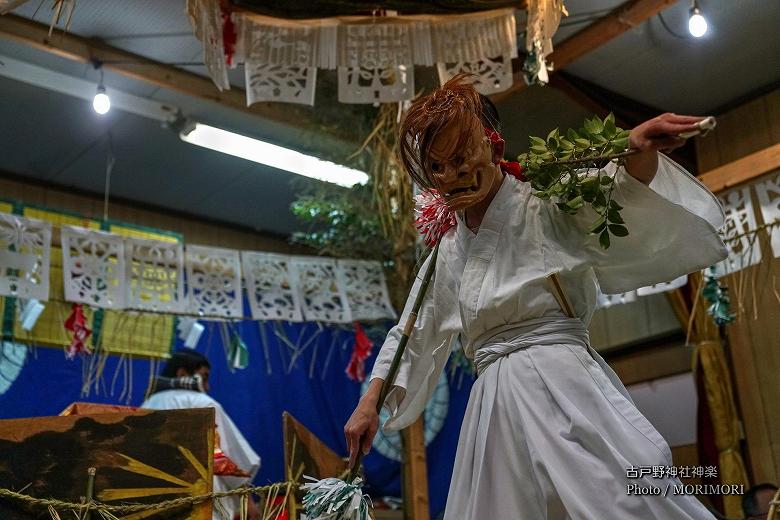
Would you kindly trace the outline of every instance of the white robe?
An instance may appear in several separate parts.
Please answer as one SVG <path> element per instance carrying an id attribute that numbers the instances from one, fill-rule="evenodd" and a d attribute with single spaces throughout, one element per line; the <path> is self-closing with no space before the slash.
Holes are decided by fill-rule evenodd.
<path id="1" fill-rule="evenodd" d="M 219 403 L 207 394 L 191 390 L 173 389 L 154 393 L 140 407 L 162 410 L 200 408 L 214 408 L 216 426 L 219 433 L 221 450 L 241 469 L 249 473 L 251 477 L 214 476 L 213 487 L 214 492 L 223 492 L 251 483 L 260 466 L 260 458 L 252 448 Z M 231 520 L 238 514 L 240 500 L 236 497 L 225 497 L 218 500 Z M 224 520 L 216 508 L 213 507 L 212 520 Z"/>
<path id="2" fill-rule="evenodd" d="M 609 295 L 669 280 L 706 267 L 727 257 L 727 251 L 717 232 L 724 222 L 723 208 L 705 186 L 678 165 L 661 154 L 657 174 L 649 187 L 611 163 L 605 170 L 616 179 L 613 197 L 623 208 L 621 212 L 630 233 L 628 237 L 612 237 L 610 249 L 602 251 L 595 236 L 584 233 L 597 216 L 589 206 L 574 216 L 564 214 L 550 201 L 532 196 L 530 185 L 506 175 L 475 236 L 461 221 L 442 238 L 436 269 L 405 352 L 395 383 L 384 404 L 392 413 L 384 428 L 401 429 L 412 423 L 423 411 L 458 335 L 467 355 L 477 357 L 480 374 L 472 389 L 461 431 L 445 516 L 446 520 L 507 519 L 696 519 L 712 517 L 694 496 L 628 496 L 627 484 L 664 486 L 677 480 L 627 480 L 626 473 L 631 465 L 673 465 L 668 444 L 635 407 L 618 378 L 589 345 L 586 328 L 596 308 L 598 287 Z M 390 331 L 375 364 L 371 378 L 386 378 L 406 319 L 419 288 L 421 273 L 412 289 L 399 324 Z M 546 276 L 557 271 L 577 318 L 566 318 L 549 288 Z"/>

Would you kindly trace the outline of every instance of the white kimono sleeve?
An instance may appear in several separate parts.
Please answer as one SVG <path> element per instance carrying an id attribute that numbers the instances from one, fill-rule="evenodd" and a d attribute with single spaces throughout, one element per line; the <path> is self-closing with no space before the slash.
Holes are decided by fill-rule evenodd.
<path id="1" fill-rule="evenodd" d="M 615 177 L 612 198 L 624 208 L 620 212 L 630 235 L 624 237 L 610 236 L 610 247 L 605 250 L 601 248 L 596 235 L 587 235 L 587 230 L 597 218 L 595 211 L 587 204 L 574 217 L 560 212 L 554 221 L 560 235 L 569 237 L 569 241 L 581 245 L 581 252 L 569 251 L 573 254 L 584 253 L 592 266 L 603 293 L 612 294 L 626 292 L 637 288 L 671 280 L 714 264 L 727 257 L 727 249 L 717 232 L 724 222 L 724 214 L 720 202 L 699 180 L 666 156 L 659 154 L 658 171 L 649 186 L 634 178 L 623 168 L 611 163 L 603 170 Z M 573 228 L 583 239 L 574 238 L 571 230 L 561 230 L 561 226 Z"/>
<path id="2" fill-rule="evenodd" d="M 428 400 L 432 394 L 449 356 L 452 342 L 459 326 L 459 316 L 456 309 L 457 302 L 451 283 L 447 283 L 447 266 L 443 259 L 443 246 L 433 276 L 423 301 L 412 333 L 408 341 L 394 383 L 384 403 L 391 415 L 383 427 L 389 430 L 400 430 L 412 424 L 424 410 Z M 422 278 L 430 262 L 430 255 L 420 269 L 409 295 L 398 324 L 390 330 L 378 355 L 372 371 L 371 379 L 377 378 L 386 379 L 406 322 L 420 288 Z"/>

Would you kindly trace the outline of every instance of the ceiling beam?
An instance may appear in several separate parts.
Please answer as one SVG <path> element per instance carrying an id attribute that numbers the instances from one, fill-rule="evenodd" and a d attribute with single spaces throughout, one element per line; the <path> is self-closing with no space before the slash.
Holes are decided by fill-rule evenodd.
<path id="1" fill-rule="evenodd" d="M 49 27 L 17 15 L 8 14 L 0 17 L 0 38 L 11 40 L 65 58 L 86 63 L 100 62 L 103 68 L 126 77 L 256 116 L 292 127 L 311 129 L 310 117 L 299 107 L 266 103 L 258 103 L 247 108 L 245 91 L 234 87 L 221 93 L 210 79 L 109 45 L 100 40 L 57 31 L 49 39 Z M 343 141 L 352 141 L 346 136 L 331 132 L 330 136 Z"/>
<path id="2" fill-rule="evenodd" d="M 607 15 L 591 24 L 579 32 L 556 45 L 554 51 L 548 58 L 548 62 L 554 65 L 554 72 L 558 71 L 583 56 L 617 37 L 674 4 L 678 0 L 629 0 L 619 6 Z M 514 74 L 513 85 L 508 89 L 491 97 L 494 102 L 500 102 L 512 95 L 525 89 L 527 85 L 524 80 L 522 70 L 517 70 Z"/>
<path id="3" fill-rule="evenodd" d="M 753 153 L 704 173 L 698 177 L 714 194 L 742 183 L 749 181 L 774 170 L 780 169 L 780 143 Z"/>

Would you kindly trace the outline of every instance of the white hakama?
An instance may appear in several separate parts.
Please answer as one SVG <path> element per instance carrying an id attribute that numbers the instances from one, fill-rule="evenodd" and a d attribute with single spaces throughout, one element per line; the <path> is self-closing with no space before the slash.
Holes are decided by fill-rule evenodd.
<path id="1" fill-rule="evenodd" d="M 467 355 L 474 357 L 479 375 L 473 387 L 461 431 L 445 515 L 446 520 L 507 519 L 709 519 L 714 518 L 695 497 L 673 494 L 676 479 L 627 478 L 631 466 L 673 466 L 670 450 L 663 438 L 637 409 L 615 374 L 590 346 L 586 328 L 595 310 L 598 285 L 606 293 L 618 293 L 669 280 L 725 259 L 727 252 L 716 231 L 723 225 L 723 210 L 715 197 L 696 179 L 662 155 L 658 172 L 649 187 L 610 164 L 608 173 L 615 176 L 614 199 L 623 207 L 622 214 L 631 235 L 613 239 L 609 250 L 601 250 L 595 237 L 584 232 L 597 216 L 587 207 L 574 216 L 563 214 L 552 203 L 532 196 L 529 185 L 506 176 L 475 235 L 461 222 L 442 239 L 434 279 L 425 298 L 394 385 L 385 403 L 392 415 L 384 427 L 397 430 L 411 424 L 423 411 L 458 335 Z M 399 325 L 390 331 L 376 362 L 372 377 L 386 378 L 401 331 Z M 577 318 L 564 317 L 547 284 L 547 274 L 558 272 Z M 627 494 L 628 484 L 659 487 L 667 496 Z M 404 323 L 419 288 L 419 280 L 412 290 L 400 323 Z"/>

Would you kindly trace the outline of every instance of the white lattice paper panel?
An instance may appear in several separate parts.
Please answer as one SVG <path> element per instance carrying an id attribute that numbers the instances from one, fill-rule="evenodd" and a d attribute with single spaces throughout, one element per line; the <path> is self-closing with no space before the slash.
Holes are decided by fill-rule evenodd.
<path id="1" fill-rule="evenodd" d="M 664 282 L 640 288 L 636 292 L 638 296 L 645 296 L 670 291 L 684 286 L 687 282 L 687 275 L 683 275 L 669 282 Z"/>
<path id="2" fill-rule="evenodd" d="M 717 264 L 714 275 L 718 277 L 735 272 L 760 262 L 762 257 L 761 249 L 755 234 L 750 232 L 755 231 L 757 224 L 750 192 L 750 186 L 730 191 L 720 198 L 726 217 L 724 226 L 721 233 L 729 252 L 729 258 Z"/>
<path id="3" fill-rule="evenodd" d="M 375 261 L 347 260 L 338 260 L 337 269 L 339 281 L 344 289 L 353 320 L 371 320 L 387 318 L 395 319 L 396 315 L 390 303 L 383 269 L 380 263 Z"/>
<path id="4" fill-rule="evenodd" d="M 317 69 L 313 67 L 290 66 L 269 64 L 250 60 L 245 63 L 247 102 L 248 107 L 257 102 L 266 101 L 284 102 L 313 105 L 314 103 Z"/>
<path id="5" fill-rule="evenodd" d="M 457 74 L 463 73 L 474 74 L 477 78 L 474 84 L 475 89 L 480 93 L 487 96 L 507 89 L 512 86 L 513 80 L 511 58 L 508 54 L 494 59 L 484 58 L 478 61 L 470 62 L 442 63 L 436 63 L 440 82 L 442 85 Z"/>
<path id="6" fill-rule="evenodd" d="M 186 301 L 184 295 L 184 262 L 183 247 L 181 243 L 177 243 L 128 237 L 125 244 L 126 260 L 127 307 L 135 309 L 178 313 L 186 310 Z"/>
<path id="7" fill-rule="evenodd" d="M 374 104 L 409 100 L 414 97 L 414 67 L 400 65 L 386 68 L 344 67 L 338 67 L 338 98 L 341 103 L 370 103 Z"/>
<path id="8" fill-rule="evenodd" d="M 47 300 L 49 296 L 49 276 L 51 233 L 51 224 L 47 222 L 3 213 L 0 216 L 0 295 Z"/>
<path id="9" fill-rule="evenodd" d="M 210 316 L 230 318 L 237 318 L 242 316 L 241 272 L 240 259 L 238 251 L 204 246 L 191 245 L 186 247 L 186 263 L 189 311 L 200 316 Z"/>
<path id="10" fill-rule="evenodd" d="M 338 282 L 335 260 L 327 258 L 303 257 L 293 257 L 292 264 L 298 275 L 299 290 L 303 314 L 306 321 L 318 321 L 336 323 L 346 323 L 352 321 L 351 314 L 343 288 Z"/>
<path id="11" fill-rule="evenodd" d="M 303 321 L 303 317 L 298 286 L 297 270 L 291 261 L 291 257 L 277 254 L 246 251 L 241 251 L 242 266 L 253 320 L 281 320 L 297 322 Z"/>
<path id="12" fill-rule="evenodd" d="M 761 206 L 762 217 L 765 224 L 771 224 L 776 222 L 780 222 L 780 174 L 766 178 L 754 186 Z M 774 257 L 780 257 L 780 226 L 774 225 L 770 230 L 771 245 Z"/>
<path id="13" fill-rule="evenodd" d="M 614 305 L 617 305 L 636 301 L 637 297 L 636 291 L 628 291 L 630 292 L 615 294 L 611 294 L 607 295 L 600 292 L 598 293 L 597 308 L 607 308 Z"/>
<path id="14" fill-rule="evenodd" d="M 61 226 L 63 265 L 63 275 L 65 298 L 69 301 L 107 309 L 121 309 L 125 307 L 125 254 L 123 237 L 114 234 L 71 226 Z"/>

